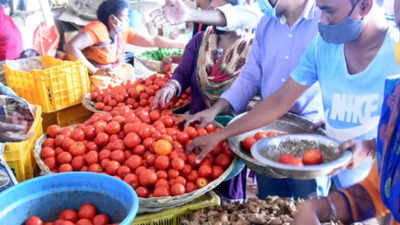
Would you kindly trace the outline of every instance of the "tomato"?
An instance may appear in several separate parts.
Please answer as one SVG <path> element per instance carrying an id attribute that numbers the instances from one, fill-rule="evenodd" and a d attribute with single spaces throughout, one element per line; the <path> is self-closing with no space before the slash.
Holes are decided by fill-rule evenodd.
<path id="1" fill-rule="evenodd" d="M 52 125 L 48 127 L 47 130 L 47 135 L 54 138 L 59 134 L 62 132 L 62 128 L 60 126 L 56 125 Z"/>
<path id="2" fill-rule="evenodd" d="M 117 175 L 123 178 L 128 174 L 131 173 L 131 169 L 127 166 L 124 165 L 122 166 L 119 168 L 118 167 L 117 174 Z"/>
<path id="3" fill-rule="evenodd" d="M 77 171 L 81 170 L 81 169 L 85 164 L 85 160 L 83 156 L 76 156 L 72 159 L 71 163 L 71 167 L 72 165 L 73 170 Z"/>
<path id="4" fill-rule="evenodd" d="M 121 150 L 118 150 L 111 152 L 110 158 L 113 160 L 118 161 L 120 163 L 124 162 L 125 160 L 124 152 Z"/>
<path id="5" fill-rule="evenodd" d="M 136 168 L 135 172 L 137 176 L 141 176 L 140 175 L 143 171 L 147 170 L 147 168 L 143 166 L 138 166 L 140 167 Z"/>
<path id="6" fill-rule="evenodd" d="M 104 159 L 109 159 L 111 154 L 111 151 L 107 149 L 105 149 L 101 150 L 98 154 L 98 160 L 101 161 Z"/>
<path id="7" fill-rule="evenodd" d="M 124 178 L 123 180 L 135 189 L 137 188 L 139 184 L 137 175 L 136 174 L 128 173 Z"/>
<path id="8" fill-rule="evenodd" d="M 63 225 L 65 221 L 64 220 L 56 219 L 58 220 L 54 221 L 54 225 Z"/>
<path id="9" fill-rule="evenodd" d="M 317 149 L 309 149 L 303 154 L 302 161 L 304 165 L 318 165 L 322 163 L 323 163 L 323 156 L 321 152 Z"/>
<path id="10" fill-rule="evenodd" d="M 129 168 L 133 170 L 137 168 L 142 165 L 142 158 L 140 156 L 136 155 L 132 155 L 131 157 L 127 159 L 125 163 Z"/>
<path id="11" fill-rule="evenodd" d="M 86 203 L 88 204 L 82 204 L 78 211 L 78 214 L 79 218 L 84 219 L 93 219 L 95 217 L 96 213 L 96 209 L 92 204 Z"/>
<path id="12" fill-rule="evenodd" d="M 223 150 L 222 147 L 221 143 L 217 145 L 211 152 L 212 155 L 219 155 L 222 151 Z"/>
<path id="13" fill-rule="evenodd" d="M 99 133 L 98 133 L 95 139 L 95 142 L 97 146 L 103 146 L 107 145 L 108 141 L 109 143 L 109 138 L 108 134 L 104 133 L 105 132 L 101 132 Z"/>
<path id="14" fill-rule="evenodd" d="M 296 166 L 301 166 L 303 165 L 301 160 L 300 160 L 293 155 L 291 154 L 282 154 L 279 159 L 279 162 L 285 164 Z"/>
<path id="15" fill-rule="evenodd" d="M 57 136 L 54 140 L 54 142 L 55 146 L 60 147 L 61 147 L 65 138 L 65 136 L 63 135 L 57 135 Z"/>
<path id="16" fill-rule="evenodd" d="M 221 166 L 223 168 L 225 168 L 229 166 L 230 162 L 230 157 L 223 153 L 222 153 L 218 155 L 215 160 L 215 164 Z"/>
<path id="17" fill-rule="evenodd" d="M 166 127 L 172 127 L 174 124 L 174 122 L 171 116 L 165 116 L 167 115 L 160 117 L 161 120 Z"/>
<path id="18" fill-rule="evenodd" d="M 98 152 L 94 151 L 90 151 L 88 152 L 87 152 L 84 156 L 86 163 L 89 165 L 96 163 L 98 163 Z"/>
<path id="19" fill-rule="evenodd" d="M 179 158 L 173 158 L 171 161 L 171 167 L 179 171 L 183 170 L 185 166 L 185 163 L 183 159 Z"/>
<path id="20" fill-rule="evenodd" d="M 185 128 L 184 131 L 186 133 L 193 139 L 193 138 L 197 137 L 198 134 L 196 129 L 193 127 L 189 126 Z"/>
<path id="21" fill-rule="evenodd" d="M 72 146 L 74 142 L 71 138 L 68 137 L 64 138 L 64 139 L 62 143 L 62 147 L 65 151 L 69 151 L 70 147 Z"/>
<path id="22" fill-rule="evenodd" d="M 267 137 L 271 137 L 276 136 L 279 134 L 275 131 L 270 131 L 267 133 Z"/>
<path id="23" fill-rule="evenodd" d="M 37 216 L 33 216 L 29 218 L 25 223 L 25 225 L 43 225 L 43 221 L 38 217 Z"/>
<path id="24" fill-rule="evenodd" d="M 153 148 L 153 138 L 149 137 L 147 139 L 146 137 L 143 141 L 143 145 L 145 148 L 146 149 L 151 150 L 152 152 Z"/>
<path id="25" fill-rule="evenodd" d="M 87 126 L 82 130 L 84 130 L 85 138 L 89 140 L 91 140 L 95 138 L 96 134 L 96 130 L 94 126 L 93 125 L 89 125 Z"/>
<path id="26" fill-rule="evenodd" d="M 196 161 L 195 163 L 197 157 L 199 156 L 195 153 L 191 153 L 188 157 L 188 162 L 189 160 L 190 165 L 194 166 L 193 167 L 197 165 Z"/>
<path id="27" fill-rule="evenodd" d="M 73 209 L 65 209 L 67 210 L 63 210 L 59 216 L 58 219 L 67 220 L 75 223 L 76 222 L 78 221 L 78 213 Z"/>
<path id="28" fill-rule="evenodd" d="M 127 134 L 123 141 L 126 147 L 131 148 L 133 148 L 139 145 L 141 141 L 140 137 L 135 133 L 133 132 L 131 132 Z"/>
<path id="29" fill-rule="evenodd" d="M 177 135 L 177 140 L 184 145 L 189 141 L 189 135 L 187 133 L 183 132 L 179 132 Z"/>
<path id="30" fill-rule="evenodd" d="M 154 143 L 154 150 L 156 154 L 161 155 L 167 155 L 171 153 L 172 149 L 172 145 L 170 141 L 162 139 L 160 139 Z"/>
<path id="31" fill-rule="evenodd" d="M 51 157 L 55 157 L 56 154 L 54 149 L 50 147 L 44 147 L 41 152 L 41 156 L 43 159 Z"/>
<path id="32" fill-rule="evenodd" d="M 149 154 L 144 158 L 146 159 L 145 164 L 148 166 L 153 166 L 155 162 L 156 158 L 156 157 L 155 155 L 150 153 L 151 154 Z"/>
<path id="33" fill-rule="evenodd" d="M 63 135 L 67 137 L 70 137 L 72 133 L 74 128 L 71 126 L 67 127 L 66 127 L 62 130 L 61 135 Z"/>
<path id="34" fill-rule="evenodd" d="M 208 186 L 208 180 L 206 178 L 200 177 L 196 179 L 196 184 L 198 188 L 201 188 L 206 186 L 207 184 Z"/>
<path id="35" fill-rule="evenodd" d="M 164 170 L 158 170 L 156 173 L 158 179 L 167 179 L 168 177 L 168 173 Z"/>
<path id="36" fill-rule="evenodd" d="M 139 187 L 135 190 L 138 196 L 143 198 L 147 198 L 149 196 L 149 192 L 147 188 L 145 187 L 139 186 L 141 187 Z"/>
<path id="37" fill-rule="evenodd" d="M 187 182 L 185 178 L 181 176 L 177 176 L 174 180 L 173 184 L 174 183 L 180 183 L 184 185 L 186 185 Z"/>
<path id="38" fill-rule="evenodd" d="M 168 177 L 171 179 L 173 179 L 179 176 L 180 175 L 179 171 L 178 171 L 174 169 L 169 169 L 168 172 Z"/>
<path id="39" fill-rule="evenodd" d="M 211 176 L 212 174 L 212 170 L 211 166 L 207 165 L 201 165 L 198 171 L 199 176 L 202 177 L 206 178 Z"/>
<path id="40" fill-rule="evenodd" d="M 198 176 L 198 172 L 196 170 L 192 170 L 187 177 L 188 180 L 194 182 L 197 180 Z"/>
<path id="41" fill-rule="evenodd" d="M 73 156 L 84 155 L 86 151 L 86 147 L 84 143 L 82 142 L 77 142 L 73 143 L 70 147 L 69 151 Z"/>
<path id="42" fill-rule="evenodd" d="M 260 131 L 258 132 L 254 135 L 254 137 L 257 141 L 258 140 L 268 137 L 266 133 L 262 131 Z"/>
<path id="43" fill-rule="evenodd" d="M 52 222 L 48 222 L 44 223 L 44 225 L 54 225 L 54 223 Z"/>
<path id="44" fill-rule="evenodd" d="M 167 180 L 168 179 L 163 178 L 161 179 L 159 178 L 155 184 L 155 186 L 154 184 L 155 188 L 160 187 L 165 187 L 169 188 L 169 184 Z"/>
<path id="45" fill-rule="evenodd" d="M 152 135 L 151 129 L 149 125 L 145 124 L 142 124 L 140 129 L 138 133 L 140 137 L 144 139 L 144 138 L 151 137 Z"/>
<path id="46" fill-rule="evenodd" d="M 50 169 L 55 169 L 56 167 L 56 158 L 54 157 L 49 157 L 45 159 L 44 158 L 44 162 L 49 168 Z"/>
<path id="47" fill-rule="evenodd" d="M 57 162 L 60 164 L 69 163 L 72 159 L 72 157 L 70 153 L 68 152 L 63 152 L 58 155 L 57 156 Z"/>
<path id="48" fill-rule="evenodd" d="M 103 169 L 100 164 L 96 163 L 92 164 L 91 164 L 88 169 L 88 171 L 93 172 L 99 173 L 104 171 L 103 170 Z"/>
<path id="49" fill-rule="evenodd" d="M 185 186 L 183 184 L 179 183 L 175 183 L 175 184 L 171 186 L 171 195 L 175 196 L 177 195 L 181 195 L 185 193 Z"/>
<path id="50" fill-rule="evenodd" d="M 110 219 L 107 215 L 103 214 L 100 214 L 96 215 L 93 219 L 93 225 L 106 225 L 110 223 Z"/>
<path id="51" fill-rule="evenodd" d="M 189 175 L 192 170 L 192 169 L 191 165 L 187 164 L 185 164 L 183 170 L 182 168 L 181 174 L 185 176 L 186 177 Z"/>
<path id="52" fill-rule="evenodd" d="M 59 172 L 69 172 L 73 171 L 73 169 L 71 165 L 66 163 L 65 164 L 61 164 L 58 169 Z"/>
<path id="53" fill-rule="evenodd" d="M 157 186 L 154 190 L 152 197 L 166 197 L 170 195 L 168 187 L 164 186 Z"/>
<path id="54" fill-rule="evenodd" d="M 161 116 L 159 111 L 155 110 L 154 110 L 150 112 L 149 115 L 150 119 L 153 121 L 155 121 L 159 119 L 160 117 Z"/>
<path id="55" fill-rule="evenodd" d="M 90 221 L 92 220 L 86 219 L 81 219 L 75 224 L 78 225 L 92 225 L 94 224 Z"/>
<path id="56" fill-rule="evenodd" d="M 123 131 L 127 134 L 131 132 L 137 132 L 139 131 L 140 123 L 136 122 L 137 123 L 128 123 L 124 125 Z"/>
<path id="57" fill-rule="evenodd" d="M 216 179 L 221 176 L 224 171 L 222 167 L 218 166 L 213 166 L 212 169 L 212 178 L 215 179 Z"/>
<path id="58" fill-rule="evenodd" d="M 142 145 L 138 145 L 134 148 L 133 153 L 139 155 L 144 155 L 145 151 L 146 151 L 144 146 Z"/>
<path id="59" fill-rule="evenodd" d="M 157 179 L 157 177 L 156 173 L 151 170 L 148 169 L 144 171 L 139 175 L 139 181 L 141 185 L 146 186 L 152 186 L 156 183 Z"/>
<path id="60" fill-rule="evenodd" d="M 120 166 L 120 163 L 116 161 L 111 161 L 106 165 L 106 169 L 105 167 L 107 173 L 111 175 L 117 174 L 116 173 L 117 171 Z"/>
<path id="61" fill-rule="evenodd" d="M 85 134 L 83 130 L 79 128 L 75 128 L 72 133 L 71 136 L 72 139 L 76 141 L 81 141 L 85 140 Z"/>
<path id="62" fill-rule="evenodd" d="M 215 127 L 214 124 L 210 123 L 208 125 L 207 124 L 205 128 L 209 134 L 210 133 L 211 133 L 215 131 Z"/>
<path id="63" fill-rule="evenodd" d="M 257 140 L 253 137 L 249 136 L 250 137 L 247 137 L 243 140 L 241 144 L 243 148 L 247 151 L 250 151 L 252 146 Z"/>
<path id="64" fill-rule="evenodd" d="M 55 146 L 55 139 L 53 138 L 48 138 L 43 142 L 43 146 L 46 147 L 54 148 Z"/>
<path id="65" fill-rule="evenodd" d="M 109 122 L 105 128 L 105 130 L 108 134 L 112 135 L 113 134 L 117 134 L 121 129 L 120 123 L 119 123 L 115 121 L 111 121 L 110 124 Z"/>
<path id="66" fill-rule="evenodd" d="M 197 130 L 198 137 L 199 136 L 206 136 L 208 134 L 206 129 L 205 128 L 201 128 Z"/>
<path id="67" fill-rule="evenodd" d="M 154 163 L 155 168 L 162 170 L 165 170 L 169 168 L 170 161 L 169 157 L 164 155 L 159 155 L 161 156 L 157 156 Z"/>
<path id="68" fill-rule="evenodd" d="M 197 187 L 195 183 L 191 182 L 187 182 L 185 186 L 186 192 L 186 193 L 190 193 L 197 189 Z"/>
<path id="69" fill-rule="evenodd" d="M 101 160 L 100 164 L 103 168 L 107 168 L 106 167 L 109 163 L 111 160 L 107 159 L 103 159 L 104 160 Z"/>

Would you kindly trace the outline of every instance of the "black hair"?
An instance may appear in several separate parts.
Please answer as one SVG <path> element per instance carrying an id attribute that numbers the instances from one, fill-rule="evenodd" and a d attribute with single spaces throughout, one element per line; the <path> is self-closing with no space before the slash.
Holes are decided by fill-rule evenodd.
<path id="1" fill-rule="evenodd" d="M 116 16 L 123 10 L 129 8 L 127 1 L 123 0 L 106 0 L 100 5 L 97 11 L 97 17 L 99 21 L 100 21 L 108 27 L 108 20 L 110 15 L 114 15 Z"/>

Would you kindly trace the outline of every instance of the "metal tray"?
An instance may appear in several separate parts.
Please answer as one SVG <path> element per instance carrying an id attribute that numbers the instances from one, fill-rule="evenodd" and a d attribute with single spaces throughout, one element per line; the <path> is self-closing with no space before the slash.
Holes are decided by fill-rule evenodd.
<path id="1" fill-rule="evenodd" d="M 252 146 L 251 155 L 258 161 L 262 163 L 264 167 L 267 167 L 269 171 L 273 172 L 277 178 L 311 179 L 316 177 L 330 175 L 334 175 L 347 165 L 351 159 L 352 153 L 348 151 L 342 154 L 336 150 L 340 142 L 326 136 L 310 134 L 296 134 L 294 135 L 286 135 L 262 139 L 257 142 Z M 300 159 L 308 148 L 316 148 L 320 150 L 323 155 L 324 162 L 320 165 L 304 166 L 294 166 L 282 164 L 278 162 L 280 156 L 285 153 L 293 154 Z M 283 143 L 290 142 L 298 143 L 295 148 L 290 148 Z"/>

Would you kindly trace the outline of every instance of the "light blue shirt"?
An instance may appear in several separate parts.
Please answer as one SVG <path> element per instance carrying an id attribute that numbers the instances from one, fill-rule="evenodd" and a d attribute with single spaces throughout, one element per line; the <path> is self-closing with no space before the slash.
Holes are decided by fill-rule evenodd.
<path id="1" fill-rule="evenodd" d="M 298 64 L 306 49 L 316 36 L 318 31 L 317 27 L 320 15 L 320 11 L 316 6 L 314 0 L 308 0 L 302 15 L 295 25 L 290 28 L 287 24 L 284 17 L 270 17 L 264 16 L 259 23 L 256 30 L 256 34 L 246 64 L 236 80 L 230 88 L 222 94 L 221 98 L 226 99 L 231 105 L 236 113 L 244 112 L 248 103 L 257 93 L 261 93 L 263 100 L 278 90 L 289 77 Z M 314 85 L 297 101 L 290 111 L 307 117 L 313 120 L 318 120 L 322 118 L 322 106 L 319 85 Z"/>
<path id="2" fill-rule="evenodd" d="M 332 137 L 340 141 L 344 141 L 356 138 L 363 139 L 368 139 L 376 137 L 383 99 L 385 79 L 389 76 L 400 73 L 400 68 L 397 63 L 394 53 L 395 44 L 398 42 L 399 36 L 398 30 L 391 26 L 388 31 L 382 46 L 375 57 L 371 62 L 366 69 L 356 74 L 349 74 L 344 54 L 344 44 L 339 45 L 327 43 L 318 36 L 307 50 L 299 65 L 292 76 L 295 81 L 303 85 L 311 85 L 318 81 L 320 85 L 323 102 L 327 134 Z M 347 170 L 339 174 L 337 182 L 339 187 L 346 187 L 362 180 L 368 173 L 372 164 L 372 160 L 369 160 L 364 163 L 354 170 Z"/>

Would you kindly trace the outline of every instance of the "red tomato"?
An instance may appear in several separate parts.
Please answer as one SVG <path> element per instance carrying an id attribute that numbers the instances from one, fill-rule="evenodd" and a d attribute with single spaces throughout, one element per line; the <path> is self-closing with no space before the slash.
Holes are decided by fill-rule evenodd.
<path id="1" fill-rule="evenodd" d="M 55 146 L 55 139 L 53 138 L 48 138 L 43 142 L 43 146 L 46 147 L 54 148 Z"/>
<path id="2" fill-rule="evenodd" d="M 72 159 L 72 157 L 70 153 L 68 152 L 63 152 L 58 155 L 57 156 L 57 162 L 60 164 L 69 163 Z"/>
<path id="3" fill-rule="evenodd" d="M 222 150 L 222 144 L 221 146 L 222 141 L 221 143 L 217 145 L 211 152 L 212 155 L 218 155 L 222 152 L 223 148 Z"/>
<path id="4" fill-rule="evenodd" d="M 137 188 L 139 184 L 137 175 L 135 174 L 130 173 L 126 175 L 123 180 L 130 185 L 135 189 Z"/>
<path id="5" fill-rule="evenodd" d="M 155 168 L 162 170 L 165 170 L 169 168 L 170 161 L 168 156 L 162 155 L 158 156 L 157 156 L 154 163 Z"/>
<path id="6" fill-rule="evenodd" d="M 84 143 L 82 142 L 76 142 L 70 146 L 69 152 L 74 156 L 83 155 L 84 155 L 86 151 L 86 147 Z"/>
<path id="7" fill-rule="evenodd" d="M 66 163 L 67 164 L 61 164 L 58 169 L 59 172 L 69 172 L 73 171 L 73 169 L 71 165 Z"/>
<path id="8" fill-rule="evenodd" d="M 258 140 L 268 137 L 266 133 L 262 131 L 260 131 L 258 132 L 254 135 L 254 137 L 257 141 Z"/>
<path id="9" fill-rule="evenodd" d="M 37 216 L 33 216 L 29 218 L 25 223 L 25 225 L 43 225 L 43 221 L 38 217 Z"/>
<path id="10" fill-rule="evenodd" d="M 63 135 L 57 135 L 57 137 L 56 137 L 54 142 L 55 146 L 60 147 L 61 147 L 65 138 L 65 136 Z"/>
<path id="11" fill-rule="evenodd" d="M 127 134 L 123 141 L 124 141 L 125 146 L 129 148 L 133 148 L 137 146 L 141 143 L 141 139 L 140 138 L 136 133 L 132 132 Z"/>
<path id="12" fill-rule="evenodd" d="M 51 157 L 55 157 L 56 154 L 54 149 L 50 147 L 44 147 L 41 152 L 41 156 L 43 159 Z"/>
<path id="13" fill-rule="evenodd" d="M 158 179 L 167 179 L 168 177 L 168 173 L 164 170 L 158 170 L 156 173 Z"/>
<path id="14" fill-rule="evenodd" d="M 59 216 L 58 219 L 67 220 L 75 223 L 76 222 L 78 221 L 78 213 L 73 209 L 65 209 L 67 210 L 63 210 Z"/>
<path id="15" fill-rule="evenodd" d="M 150 153 L 146 155 L 145 160 L 145 165 L 149 166 L 153 166 L 155 162 L 156 158 L 156 156 L 154 154 Z"/>
<path id="16" fill-rule="evenodd" d="M 111 154 L 111 151 L 107 149 L 105 149 L 101 150 L 98 154 L 98 160 L 101 161 L 104 159 L 109 159 Z"/>
<path id="17" fill-rule="evenodd" d="M 54 225 L 63 225 L 64 224 L 64 220 L 56 219 L 58 220 L 54 221 Z"/>
<path id="18" fill-rule="evenodd" d="M 285 164 L 296 166 L 301 166 L 303 165 L 301 161 L 302 160 L 300 160 L 293 155 L 291 154 L 282 154 L 279 159 L 279 162 Z"/>
<path id="19" fill-rule="evenodd" d="M 257 140 L 253 137 L 249 137 L 251 136 L 247 137 L 243 140 L 241 144 L 242 144 L 242 146 L 246 151 L 250 151 L 252 146 Z"/>
<path id="20" fill-rule="evenodd" d="M 81 170 L 81 169 L 85 164 L 85 160 L 83 156 L 76 156 L 72 159 L 71 163 L 71 167 L 72 165 L 73 170 L 77 171 Z"/>
<path id="21" fill-rule="evenodd" d="M 151 137 L 152 135 L 151 129 L 149 125 L 145 124 L 142 124 L 142 125 L 138 133 L 140 137 L 144 139 L 144 138 Z"/>
<path id="22" fill-rule="evenodd" d="M 154 190 L 152 197 L 166 197 L 170 195 L 168 187 L 164 186 L 156 186 L 156 188 Z"/>
<path id="23" fill-rule="evenodd" d="M 78 214 L 79 218 L 84 219 L 93 219 L 95 217 L 96 213 L 96 208 L 91 204 L 90 204 L 86 203 L 88 204 L 83 204 L 79 209 Z"/>
<path id="24" fill-rule="evenodd" d="M 95 138 L 96 134 L 96 130 L 94 126 L 93 125 L 89 125 L 85 127 L 84 130 L 85 135 L 86 139 L 91 140 Z"/>
<path id="25" fill-rule="evenodd" d="M 107 173 L 111 175 L 115 175 L 117 171 L 120 166 L 120 163 L 116 161 L 111 161 L 106 165 L 106 169 L 105 167 Z"/>
<path id="26" fill-rule="evenodd" d="M 214 132 L 215 131 L 215 127 L 214 124 L 211 123 L 207 125 L 206 128 L 207 132 L 210 133 Z"/>
<path id="27" fill-rule="evenodd" d="M 197 180 L 198 176 L 198 172 L 196 170 L 192 170 L 187 177 L 188 180 L 194 182 Z"/>
<path id="28" fill-rule="evenodd" d="M 109 143 L 115 142 L 115 141 L 119 140 L 119 136 L 116 134 L 112 134 L 114 135 L 110 135 L 109 138 Z"/>
<path id="29" fill-rule="evenodd" d="M 175 196 L 177 195 L 181 195 L 185 193 L 185 186 L 183 184 L 179 183 L 176 183 L 172 185 L 171 188 L 171 195 Z"/>
<path id="30" fill-rule="evenodd" d="M 148 169 L 144 171 L 139 175 L 139 181 L 141 185 L 146 186 L 152 186 L 156 183 L 157 179 L 157 177 L 156 173 L 151 170 Z"/>
<path id="31" fill-rule="evenodd" d="M 118 161 L 120 163 L 124 162 L 125 160 L 124 152 L 121 150 L 118 150 L 111 152 L 110 158 L 113 160 Z"/>
<path id="32" fill-rule="evenodd" d="M 169 184 L 167 180 L 164 178 L 160 179 L 159 177 L 158 179 L 154 186 L 157 188 L 157 187 L 161 187 L 161 186 L 169 188 Z"/>
<path id="33" fill-rule="evenodd" d="M 147 168 L 143 166 L 139 166 L 139 167 L 135 169 L 135 172 L 137 176 L 141 176 L 140 175 L 143 171 L 147 170 Z"/>
<path id="34" fill-rule="evenodd" d="M 64 139 L 62 143 L 62 147 L 65 151 L 69 151 L 70 147 L 72 146 L 74 142 L 71 138 L 68 137 L 64 138 Z"/>
<path id="35" fill-rule="evenodd" d="M 207 165 L 201 165 L 198 171 L 199 176 L 202 177 L 206 178 L 211 176 L 212 174 L 212 170 L 211 166 Z"/>
<path id="36" fill-rule="evenodd" d="M 86 163 L 89 165 L 96 163 L 98 163 L 98 152 L 94 151 L 90 151 L 88 152 L 87 152 L 84 156 Z"/>
<path id="37" fill-rule="evenodd" d="M 174 183 L 180 183 L 184 185 L 186 185 L 187 182 L 185 178 L 181 176 L 177 176 L 174 180 Z"/>
<path id="38" fill-rule="evenodd" d="M 120 130 L 121 128 L 120 123 L 119 123 L 115 121 L 110 121 L 112 122 L 108 123 L 105 129 L 106 132 L 111 135 L 113 134 L 117 134 Z"/>
<path id="39" fill-rule="evenodd" d="M 186 191 L 186 193 L 190 193 L 197 189 L 197 186 L 192 182 L 188 182 L 185 187 Z"/>
<path id="40" fill-rule="evenodd" d="M 83 130 L 79 128 L 75 128 L 72 133 L 71 136 L 72 139 L 76 141 L 81 141 L 85 140 L 85 134 Z"/>
<path id="41" fill-rule="evenodd" d="M 107 215 L 103 214 L 100 214 L 96 215 L 93 219 L 93 225 L 106 225 L 110 223 L 110 219 Z"/>
<path id="42" fill-rule="evenodd" d="M 95 164 L 91 164 L 88 169 L 88 171 L 93 172 L 99 173 L 104 171 L 103 170 L 103 169 L 100 164 L 96 163 Z"/>
<path id="43" fill-rule="evenodd" d="M 95 142 L 97 146 L 103 146 L 107 145 L 109 141 L 109 137 L 108 134 L 104 133 L 105 132 L 102 132 L 98 133 L 95 139 Z"/>
<path id="44" fill-rule="evenodd" d="M 146 137 L 143 141 L 143 145 L 145 148 L 146 149 L 152 150 L 153 148 L 153 138 L 149 137 L 147 139 Z"/>
<path id="45" fill-rule="evenodd" d="M 44 159 L 44 163 L 50 168 L 48 169 L 55 169 L 56 167 L 56 163 L 57 165 L 56 160 L 56 158 L 54 157 L 51 157 Z"/>
<path id="46" fill-rule="evenodd" d="M 201 128 L 197 130 L 198 137 L 199 136 L 206 136 L 208 134 L 206 129 L 205 128 Z"/>
<path id="47" fill-rule="evenodd" d="M 185 166 L 185 163 L 183 159 L 179 158 L 173 158 L 171 161 L 171 167 L 179 171 L 183 170 Z"/>
<path id="48" fill-rule="evenodd" d="M 188 134 L 190 137 L 190 138 L 194 139 L 193 138 L 197 137 L 198 134 L 196 129 L 194 127 L 188 126 L 190 127 L 186 127 L 184 130 L 184 132 Z"/>
<path id="49" fill-rule="evenodd" d="M 78 225 L 92 225 L 94 224 L 90 221 L 92 220 L 86 219 L 81 219 L 75 224 Z"/>
<path id="50" fill-rule="evenodd" d="M 54 223 L 52 222 L 48 222 L 44 223 L 44 225 L 54 225 Z"/>
<path id="51" fill-rule="evenodd" d="M 129 167 L 124 165 L 122 166 L 119 168 L 118 167 L 117 174 L 117 175 L 123 178 L 128 174 L 132 172 L 131 171 Z"/>
<path id="52" fill-rule="evenodd" d="M 142 145 L 138 145 L 134 148 L 133 153 L 139 155 L 144 155 L 145 151 L 146 151 L 144 146 Z"/>
<path id="53" fill-rule="evenodd" d="M 267 134 L 268 138 L 269 137 L 277 136 L 279 134 L 275 131 L 269 131 Z"/>
<path id="54" fill-rule="evenodd" d="M 131 157 L 127 159 L 125 163 L 130 169 L 134 170 L 140 166 L 142 165 L 142 158 L 140 156 L 136 155 L 132 155 Z"/>
<path id="55" fill-rule="evenodd" d="M 213 166 L 212 169 L 212 178 L 215 179 L 216 179 L 221 176 L 224 171 L 222 167 L 218 166 Z"/>
<path id="56" fill-rule="evenodd" d="M 128 123 L 124 125 L 123 131 L 127 134 L 131 132 L 135 132 L 139 131 L 139 129 L 140 123 L 136 122 L 137 123 Z"/>
<path id="57" fill-rule="evenodd" d="M 317 149 L 308 149 L 303 155 L 302 161 L 304 165 L 318 165 L 322 163 L 323 163 L 323 156 L 321 152 Z"/>
<path id="58" fill-rule="evenodd" d="M 149 192 L 147 188 L 145 187 L 141 187 L 143 186 L 139 187 L 136 189 L 136 192 L 139 197 L 146 198 L 149 196 Z"/>
<path id="59" fill-rule="evenodd" d="M 173 179 L 179 176 L 179 171 L 178 171 L 174 169 L 169 169 L 168 172 L 168 177 L 171 179 Z"/>
<path id="60" fill-rule="evenodd" d="M 153 121 L 155 121 L 159 119 L 161 115 L 160 115 L 159 111 L 155 110 L 153 112 L 152 110 L 149 114 L 150 119 Z"/>
<path id="61" fill-rule="evenodd" d="M 197 164 L 195 161 L 198 155 L 196 153 L 192 153 L 188 156 L 188 160 L 191 166 L 192 165 L 193 167 L 198 165 Z"/>
<path id="62" fill-rule="evenodd" d="M 196 184 L 198 187 L 199 188 L 205 187 L 208 183 L 207 179 L 202 177 L 198 178 L 197 177 Z"/>
<path id="63" fill-rule="evenodd" d="M 222 153 L 218 155 L 215 160 L 215 164 L 222 167 L 223 168 L 225 168 L 229 166 L 230 162 L 230 157 L 223 153 Z"/>
<path id="64" fill-rule="evenodd" d="M 71 126 L 67 127 L 66 127 L 62 130 L 61 135 L 63 135 L 67 137 L 70 137 L 74 128 Z"/>
<path id="65" fill-rule="evenodd" d="M 59 134 L 62 132 L 62 128 L 60 126 L 56 125 L 52 125 L 48 127 L 47 130 L 47 135 L 54 138 Z"/>
<path id="66" fill-rule="evenodd" d="M 160 118 L 163 123 L 166 127 L 172 127 L 174 125 L 174 121 L 173 121 L 172 117 L 168 116 L 163 116 Z"/>
<path id="67" fill-rule="evenodd" d="M 181 173 L 186 177 L 189 175 L 192 170 L 192 169 L 191 165 L 187 164 L 185 164 L 183 169 L 182 169 Z"/>
<path id="68" fill-rule="evenodd" d="M 185 145 L 189 140 L 189 135 L 187 133 L 183 132 L 179 132 L 177 135 L 177 139 L 181 144 Z"/>

